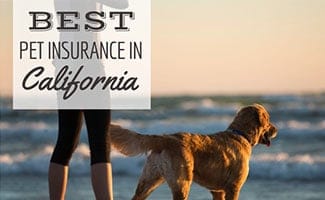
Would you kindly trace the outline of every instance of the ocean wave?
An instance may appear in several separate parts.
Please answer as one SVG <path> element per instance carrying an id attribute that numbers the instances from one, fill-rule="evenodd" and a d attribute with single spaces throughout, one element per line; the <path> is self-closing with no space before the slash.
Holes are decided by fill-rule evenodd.
<path id="1" fill-rule="evenodd" d="M 276 154 L 265 154 L 257 155 L 253 157 L 250 163 L 250 176 L 254 178 L 262 178 L 282 180 L 325 180 L 325 157 L 317 156 L 312 156 L 308 154 L 300 155 L 295 155 L 291 156 L 286 153 L 280 153 Z"/>
<path id="2" fill-rule="evenodd" d="M 47 175 L 48 171 L 48 167 L 50 160 L 51 153 L 53 152 L 53 146 L 47 146 L 43 147 L 43 150 L 34 154 L 19 153 L 14 155 L 8 154 L 0 154 L 0 176 L 11 175 L 27 174 L 36 175 Z M 139 157 L 127 158 L 114 150 L 111 155 L 112 162 L 113 168 L 113 172 L 115 175 L 119 175 L 138 176 L 140 173 L 144 163 L 144 157 Z M 72 159 L 70 163 L 70 173 L 73 175 L 89 175 L 90 171 L 90 154 L 88 145 L 84 144 L 80 144 L 74 153 Z"/>
<path id="3" fill-rule="evenodd" d="M 276 124 L 279 129 L 294 130 L 312 130 L 314 131 L 319 130 L 323 130 L 325 134 L 325 120 L 317 121 L 319 122 L 302 121 L 290 119 L 291 120 L 277 122 Z"/>
<path id="4" fill-rule="evenodd" d="M 118 119 L 114 119 L 112 122 L 121 126 L 127 128 L 137 131 L 143 134 L 161 134 L 165 133 L 188 132 L 209 134 L 225 130 L 233 118 L 229 116 L 214 116 L 198 118 L 197 117 L 193 118 L 188 116 L 178 117 L 171 116 L 169 119 L 149 120 L 140 120 Z M 0 136 L 5 140 L 15 141 L 17 138 L 28 137 L 26 141 L 32 143 L 45 141 L 44 142 L 56 141 L 57 133 L 57 123 L 37 122 L 0 122 Z M 325 135 L 325 120 L 321 120 L 316 122 L 295 120 L 291 119 L 282 121 L 278 121 L 274 124 L 278 127 L 280 135 L 306 135 L 306 131 L 310 137 L 310 135 L 321 136 Z M 84 125 L 83 127 L 81 136 L 83 142 L 86 138 L 86 130 Z"/>
<path id="5" fill-rule="evenodd" d="M 321 156 L 312 156 L 307 154 L 301 155 L 288 155 L 287 153 L 267 154 L 261 154 L 253 155 L 250 164 L 250 172 L 249 177 L 253 179 L 291 180 L 307 180 L 314 181 L 325 180 L 325 157 Z M 25 154 L 21 153 L 13 155 L 9 154 L 4 154 L 0 155 L 0 175 L 26 174 L 41 175 L 46 175 L 48 171 L 48 166 L 53 146 L 47 145 L 39 152 L 32 154 Z M 145 156 L 131 157 L 126 157 L 115 151 L 113 151 L 111 157 L 113 169 L 113 174 L 117 175 L 132 176 L 139 176 L 142 170 L 145 160 Z M 70 173 L 77 175 L 89 175 L 90 168 L 89 153 L 89 147 L 85 144 L 80 144 L 73 156 L 70 166 Z"/>
<path id="6" fill-rule="evenodd" d="M 325 130 L 325 95 L 293 95 L 271 96 L 210 96 L 192 97 L 157 97 L 152 99 L 152 109 L 148 111 L 112 111 L 112 120 L 119 122 L 127 127 L 139 128 L 140 131 L 146 131 L 154 133 L 181 131 L 188 131 L 195 132 L 200 131 L 207 132 L 213 132 L 224 129 L 226 125 L 230 123 L 239 108 L 246 105 L 258 102 L 264 105 L 270 112 L 271 119 L 280 129 L 291 130 Z M 0 126 L 1 134 L 5 132 L 9 133 L 28 130 L 32 131 L 34 130 L 57 129 L 57 113 L 54 111 L 38 110 L 24 111 L 11 110 L 11 101 L 6 99 L 4 106 L 0 108 L 0 113 L 1 119 Z M 206 129 L 201 128 L 206 125 L 208 125 Z M 210 125 L 215 122 L 215 126 Z"/>
<path id="7" fill-rule="evenodd" d="M 229 122 L 229 118 L 222 118 L 218 119 L 211 117 L 212 118 L 196 119 L 196 120 L 185 118 L 172 118 L 164 120 L 158 120 L 150 121 L 150 123 L 135 123 L 131 126 L 129 128 L 133 130 L 137 131 L 143 134 L 170 134 L 178 132 L 183 132 L 202 133 L 206 134 L 218 132 L 226 129 Z"/>
<path id="8" fill-rule="evenodd" d="M 32 122 L 21 121 L 19 122 L 0 122 L 0 129 L 3 130 L 15 130 L 26 129 L 39 130 L 44 129 L 48 129 L 53 127 L 53 124 L 44 122 L 36 122 L 38 121 Z"/>
<path id="9" fill-rule="evenodd" d="M 195 112 L 198 114 L 205 114 L 224 115 L 233 115 L 240 106 L 240 104 L 238 103 L 230 103 L 226 104 L 224 103 L 222 104 L 213 100 L 214 99 L 206 98 L 202 98 L 204 99 L 194 100 L 190 100 L 182 102 L 179 107 L 180 111 L 187 112 Z"/>
<path id="10" fill-rule="evenodd" d="M 42 122 L 37 122 L 29 123 L 21 122 L 15 123 L 1 122 L 0 125 L 1 148 L 2 154 L 7 153 L 18 153 L 23 150 L 23 151 L 32 152 L 40 148 L 45 145 L 52 145 L 56 142 L 58 133 L 57 124 L 49 124 Z M 138 132 L 142 134 L 170 134 L 178 132 L 186 132 L 206 134 L 212 134 L 226 129 L 231 119 L 226 117 L 222 118 L 210 117 L 192 119 L 184 117 L 185 118 L 173 118 L 162 120 L 140 121 L 136 121 L 121 119 L 112 121 L 114 123 Z M 316 140 L 313 141 L 319 143 L 324 142 L 325 130 L 325 120 L 315 123 L 294 120 L 290 120 L 285 122 L 277 122 L 276 124 L 279 134 L 277 140 L 282 141 L 283 144 L 311 137 Z M 88 143 L 88 139 L 86 127 L 84 125 L 80 135 L 80 141 L 83 143 Z M 311 151 L 310 153 L 313 153 L 313 144 L 308 144 Z"/>

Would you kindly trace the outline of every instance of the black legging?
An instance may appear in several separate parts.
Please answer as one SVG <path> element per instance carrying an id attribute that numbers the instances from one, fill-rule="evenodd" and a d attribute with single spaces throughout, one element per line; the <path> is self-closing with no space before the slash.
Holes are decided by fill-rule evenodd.
<path id="1" fill-rule="evenodd" d="M 79 142 L 80 132 L 82 125 L 82 113 L 85 119 L 88 135 L 89 144 L 91 157 L 91 164 L 102 163 L 106 163 L 110 162 L 110 138 L 109 134 L 110 116 L 110 110 L 58 110 L 59 120 L 59 124 L 58 137 L 56 145 L 53 153 L 51 158 L 51 162 L 63 165 L 68 165 L 73 153 L 75 150 Z"/>

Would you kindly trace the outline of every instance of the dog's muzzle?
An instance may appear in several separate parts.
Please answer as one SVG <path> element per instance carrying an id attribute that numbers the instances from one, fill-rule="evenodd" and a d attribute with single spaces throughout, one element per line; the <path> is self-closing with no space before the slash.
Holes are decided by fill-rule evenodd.
<path id="1" fill-rule="evenodd" d="M 263 144 L 264 144 L 269 147 L 271 146 L 271 139 L 275 138 L 277 135 L 277 128 L 273 126 L 268 130 L 268 131 L 264 133 L 264 134 L 260 139 L 260 143 Z"/>

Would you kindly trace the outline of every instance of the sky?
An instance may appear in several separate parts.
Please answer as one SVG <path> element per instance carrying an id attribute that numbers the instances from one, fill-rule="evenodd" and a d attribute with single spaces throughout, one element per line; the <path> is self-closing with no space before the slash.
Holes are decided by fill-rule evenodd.
<path id="1" fill-rule="evenodd" d="M 244 1 L 226 0 L 203 0 L 199 1 L 189 0 L 153 0 L 152 5 L 152 95 L 188 95 L 211 94 L 277 94 L 290 93 L 325 92 L 325 0 L 248 0 Z M 0 38 L 0 87 L 1 95 L 10 95 L 12 90 L 12 31 L 11 10 L 12 2 L 8 0 L 0 0 L 1 33 Z"/>

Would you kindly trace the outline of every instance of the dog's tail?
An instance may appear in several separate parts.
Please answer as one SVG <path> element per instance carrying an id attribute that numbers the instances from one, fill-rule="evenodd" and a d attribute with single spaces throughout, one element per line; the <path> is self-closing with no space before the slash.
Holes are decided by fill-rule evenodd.
<path id="1" fill-rule="evenodd" d="M 123 128 L 119 125 L 111 124 L 110 127 L 111 143 L 113 147 L 114 148 L 123 154 L 129 156 L 135 156 L 141 154 L 146 153 L 149 151 L 159 148 L 160 141 L 162 140 L 162 137 L 157 135 L 143 135 L 133 131 Z"/>

